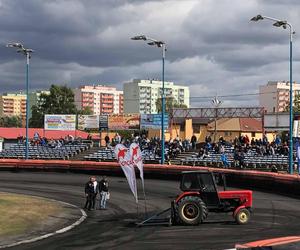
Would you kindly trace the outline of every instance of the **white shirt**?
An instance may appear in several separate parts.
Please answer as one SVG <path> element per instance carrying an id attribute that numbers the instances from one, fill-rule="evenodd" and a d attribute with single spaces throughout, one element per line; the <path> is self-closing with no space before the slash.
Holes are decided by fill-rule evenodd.
<path id="1" fill-rule="evenodd" d="M 97 181 L 94 181 L 93 183 L 94 187 L 94 191 L 96 194 L 97 190 L 96 187 L 97 189 Z"/>

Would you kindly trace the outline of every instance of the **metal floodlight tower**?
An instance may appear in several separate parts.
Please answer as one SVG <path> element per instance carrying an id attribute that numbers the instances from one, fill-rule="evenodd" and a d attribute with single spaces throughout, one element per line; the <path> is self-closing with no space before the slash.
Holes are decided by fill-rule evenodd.
<path id="1" fill-rule="evenodd" d="M 28 159 L 29 153 L 29 135 L 28 131 L 29 125 L 29 62 L 31 57 L 31 53 L 35 52 L 34 51 L 34 50 L 27 48 L 26 48 L 20 43 L 8 43 L 6 46 L 6 47 L 11 48 L 16 48 L 18 53 L 23 53 L 26 57 L 26 132 L 25 149 L 26 147 L 25 154 L 25 159 Z"/>
<path id="2" fill-rule="evenodd" d="M 214 142 L 216 142 L 217 125 L 218 107 L 219 108 L 222 102 L 218 99 L 217 100 L 217 96 L 215 96 L 213 100 L 212 98 L 212 103 L 214 107 L 215 111 L 214 127 Z"/>
<path id="3" fill-rule="evenodd" d="M 290 85 L 290 91 L 289 93 L 290 99 L 289 106 L 290 104 L 289 117 L 289 173 L 292 174 L 294 169 L 293 166 L 293 91 L 292 70 L 292 56 L 293 34 L 295 34 L 295 32 L 291 23 L 287 22 L 286 20 L 282 20 L 275 18 L 270 17 L 266 16 L 258 15 L 251 19 L 251 21 L 258 21 L 266 19 L 267 20 L 274 21 L 273 26 L 277 27 L 281 27 L 285 30 L 288 26 L 289 28 L 289 41 L 290 39 L 289 46 L 289 65 L 290 63 L 289 69 L 289 73 L 290 81 L 289 79 Z"/>
<path id="4" fill-rule="evenodd" d="M 165 75 L 165 61 L 166 43 L 163 41 L 161 41 L 147 37 L 144 35 L 140 35 L 130 38 L 133 40 L 141 40 L 146 41 L 148 45 L 153 46 L 157 46 L 158 48 L 162 48 L 162 96 L 162 107 L 161 126 L 161 131 L 162 129 L 161 136 L 161 164 L 164 164 L 165 160 L 165 135 L 164 131 L 165 125 L 164 127 L 165 107 L 165 79 L 164 81 Z"/>

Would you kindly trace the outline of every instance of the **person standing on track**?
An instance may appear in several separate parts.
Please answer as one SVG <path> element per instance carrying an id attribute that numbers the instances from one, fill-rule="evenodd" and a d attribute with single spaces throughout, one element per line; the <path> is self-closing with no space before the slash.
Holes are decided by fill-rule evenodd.
<path id="1" fill-rule="evenodd" d="M 95 208 L 95 202 L 96 196 L 98 192 L 98 184 L 95 177 L 90 177 L 90 179 L 85 185 L 85 190 L 86 202 L 84 208 L 90 210 Z"/>
<path id="2" fill-rule="evenodd" d="M 100 209 L 106 209 L 106 204 L 107 200 L 109 197 L 108 181 L 106 176 L 105 175 L 99 183 L 100 202 Z"/>

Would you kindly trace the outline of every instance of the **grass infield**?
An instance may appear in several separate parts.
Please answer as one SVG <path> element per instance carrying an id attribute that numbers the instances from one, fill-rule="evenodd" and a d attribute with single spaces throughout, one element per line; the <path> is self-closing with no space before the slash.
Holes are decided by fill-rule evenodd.
<path id="1" fill-rule="evenodd" d="M 4 193 L 0 192 L 0 240 L 9 237 L 13 237 L 27 233 L 36 228 L 40 228 L 43 224 L 53 216 L 61 211 L 62 208 L 61 205 L 55 202 L 40 198 L 23 195 Z"/>

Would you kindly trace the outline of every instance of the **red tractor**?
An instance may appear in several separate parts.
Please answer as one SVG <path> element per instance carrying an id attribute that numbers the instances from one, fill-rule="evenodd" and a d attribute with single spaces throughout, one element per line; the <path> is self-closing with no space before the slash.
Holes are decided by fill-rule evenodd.
<path id="1" fill-rule="evenodd" d="M 183 192 L 172 202 L 171 211 L 171 220 L 172 224 L 195 225 L 202 223 L 208 216 L 209 212 L 224 213 L 232 212 L 235 220 L 238 224 L 247 224 L 250 219 L 252 204 L 252 191 L 248 190 L 238 190 L 226 191 L 226 181 L 224 175 L 215 176 L 214 173 L 207 171 L 188 171 L 182 173 L 180 188 Z M 224 191 L 217 191 L 217 181 L 223 181 L 224 187 Z"/>

